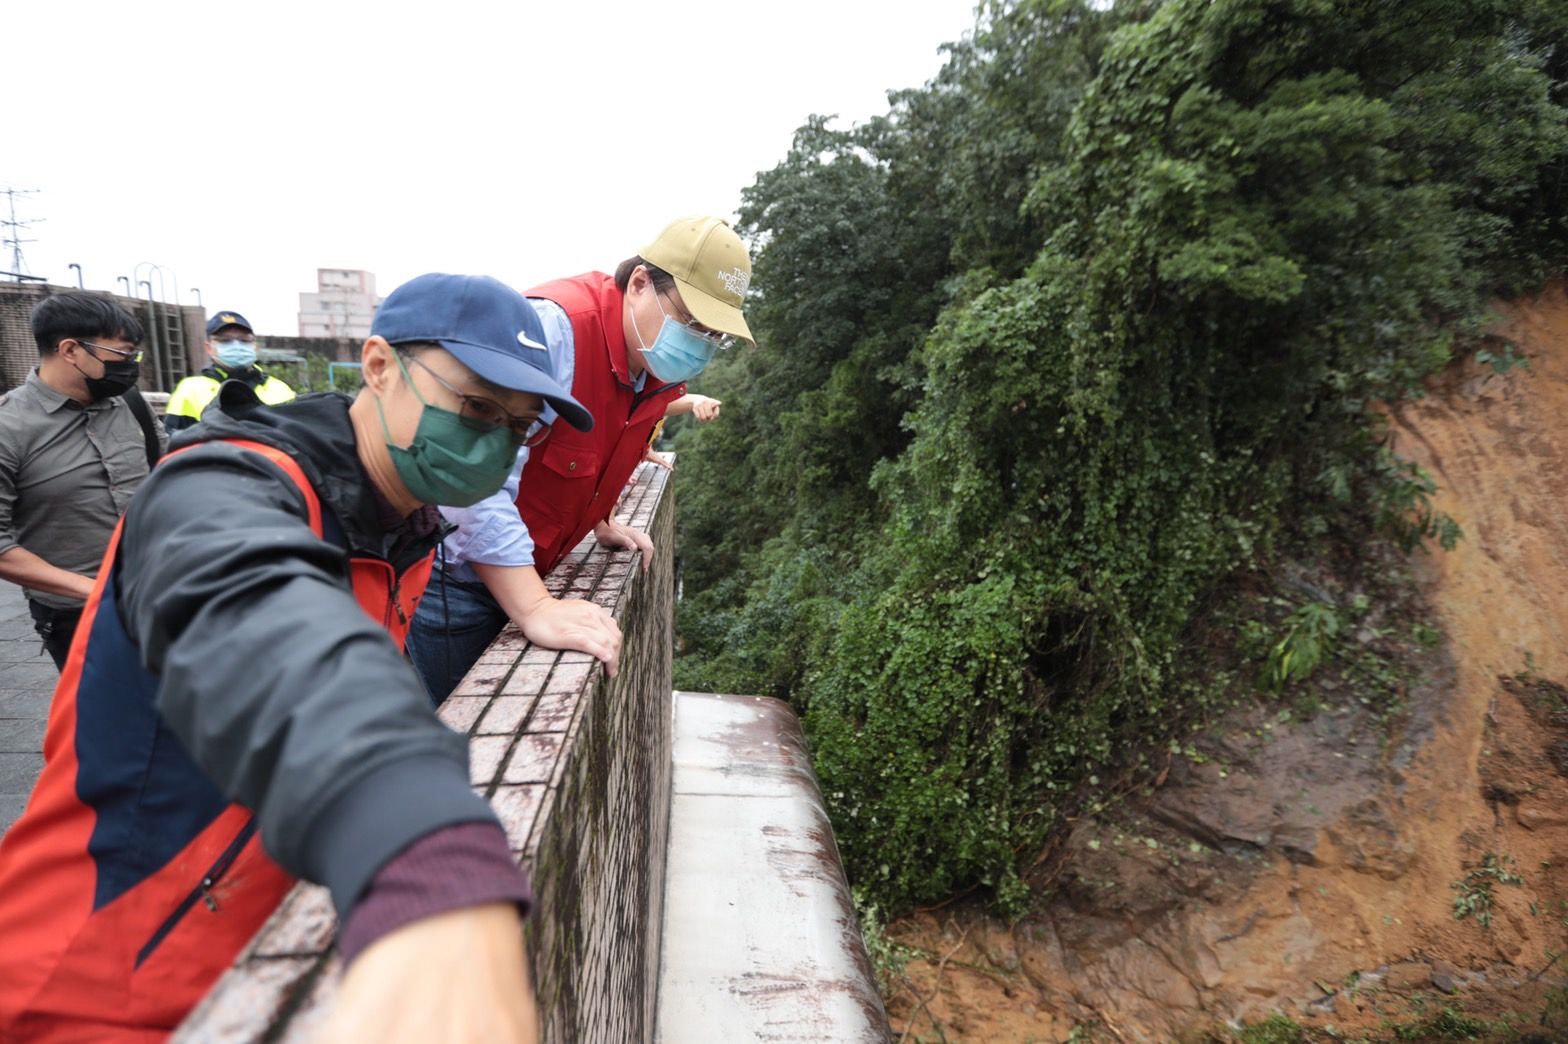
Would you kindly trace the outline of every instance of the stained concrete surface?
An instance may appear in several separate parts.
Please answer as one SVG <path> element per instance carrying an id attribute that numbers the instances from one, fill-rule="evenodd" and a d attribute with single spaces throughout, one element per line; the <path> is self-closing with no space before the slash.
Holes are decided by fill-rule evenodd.
<path id="1" fill-rule="evenodd" d="M 58 675 L 51 658 L 43 651 L 19 586 L 0 581 L 0 836 L 6 831 L 22 811 L 42 765 L 42 745 L 49 705 Z"/>

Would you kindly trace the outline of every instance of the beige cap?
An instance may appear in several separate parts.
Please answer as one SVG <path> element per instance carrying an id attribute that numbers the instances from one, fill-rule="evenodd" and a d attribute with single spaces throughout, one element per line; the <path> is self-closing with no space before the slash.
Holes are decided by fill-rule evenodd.
<path id="1" fill-rule="evenodd" d="M 644 260 L 670 274 L 676 281 L 682 300 L 694 318 L 704 326 L 756 344 L 740 310 L 751 278 L 751 263 L 745 245 L 727 223 L 716 217 L 680 218 L 665 228 L 654 241 L 639 252 Z"/>

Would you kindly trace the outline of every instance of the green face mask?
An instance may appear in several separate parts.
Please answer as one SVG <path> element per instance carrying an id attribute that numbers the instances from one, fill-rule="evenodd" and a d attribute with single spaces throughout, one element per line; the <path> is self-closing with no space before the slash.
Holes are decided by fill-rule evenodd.
<path id="1" fill-rule="evenodd" d="M 505 426 L 483 431 L 469 425 L 458 414 L 429 404 L 419 393 L 401 359 L 395 354 L 403 379 L 424 407 L 410 447 L 393 446 L 378 396 L 376 406 L 396 473 L 411 495 L 423 503 L 460 507 L 467 507 L 502 489 L 519 452 L 510 431 Z"/>

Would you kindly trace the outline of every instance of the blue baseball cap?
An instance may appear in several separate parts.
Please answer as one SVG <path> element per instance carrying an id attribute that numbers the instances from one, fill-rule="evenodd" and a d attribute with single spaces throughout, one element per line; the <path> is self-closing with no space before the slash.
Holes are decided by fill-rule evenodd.
<path id="1" fill-rule="evenodd" d="M 206 333 L 210 337 L 226 326 L 238 326 L 250 333 L 254 333 L 253 326 L 240 314 L 233 311 L 220 311 L 209 320 L 206 327 Z"/>
<path id="2" fill-rule="evenodd" d="M 586 432 L 594 426 L 591 414 L 554 379 L 543 327 L 532 306 L 520 293 L 491 277 L 428 272 L 401 285 L 385 298 L 372 319 L 371 333 L 393 344 L 434 341 L 481 377 L 499 387 L 539 395 L 574 428 Z"/>

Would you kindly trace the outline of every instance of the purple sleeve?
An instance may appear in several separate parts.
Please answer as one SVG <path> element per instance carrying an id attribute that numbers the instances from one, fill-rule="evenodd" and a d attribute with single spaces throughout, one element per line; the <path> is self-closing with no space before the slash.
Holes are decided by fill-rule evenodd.
<path id="1" fill-rule="evenodd" d="M 370 943 L 413 921 L 464 907 L 500 902 L 515 902 L 525 916 L 531 905 L 531 891 L 526 874 L 518 867 L 508 847 L 506 836 L 497 823 L 471 822 L 441 828 L 417 840 L 380 868 L 362 897 L 346 917 L 339 935 L 338 947 L 346 964 L 353 961 Z"/>

